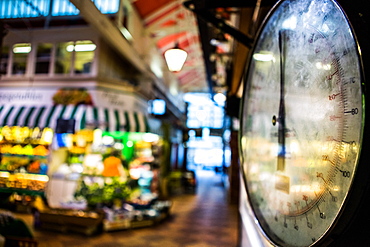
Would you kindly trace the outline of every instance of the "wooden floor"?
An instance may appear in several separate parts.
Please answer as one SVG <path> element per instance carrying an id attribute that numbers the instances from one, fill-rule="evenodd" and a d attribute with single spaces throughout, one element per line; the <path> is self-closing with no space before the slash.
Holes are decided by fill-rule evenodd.
<path id="1" fill-rule="evenodd" d="M 78 246 L 95 247 L 233 247 L 238 246 L 238 210 L 236 205 L 231 205 L 227 202 L 227 198 L 220 174 L 216 174 L 212 171 L 202 170 L 197 171 L 198 186 L 196 194 L 181 194 L 171 197 L 173 203 L 170 217 L 164 221 L 156 225 L 148 227 L 110 232 L 105 232 L 95 236 L 87 236 L 75 233 L 63 233 L 42 229 L 33 229 L 35 238 L 38 242 L 38 247 L 74 247 Z M 32 227 L 32 223 L 33 219 L 30 215 L 19 215 Z"/>

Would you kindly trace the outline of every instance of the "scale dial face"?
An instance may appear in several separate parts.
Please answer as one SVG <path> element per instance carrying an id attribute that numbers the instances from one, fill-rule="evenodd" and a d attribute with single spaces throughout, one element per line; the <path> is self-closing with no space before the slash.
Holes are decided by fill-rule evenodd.
<path id="1" fill-rule="evenodd" d="M 260 31 L 253 50 L 245 80 L 240 134 L 241 166 L 247 190 L 248 200 L 259 228 L 271 244 L 278 246 L 310 246 L 320 243 L 335 226 L 346 203 L 347 196 L 355 179 L 363 133 L 364 107 L 362 83 L 362 66 L 356 39 L 344 12 L 336 2 L 331 0 L 286 0 L 278 3 L 269 14 Z"/>

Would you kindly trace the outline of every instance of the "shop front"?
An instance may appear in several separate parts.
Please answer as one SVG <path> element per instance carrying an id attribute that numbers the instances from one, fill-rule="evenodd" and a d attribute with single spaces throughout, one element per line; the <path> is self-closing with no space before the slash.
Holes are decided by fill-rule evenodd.
<path id="1" fill-rule="evenodd" d="M 45 205 L 38 205 L 36 221 L 40 227 L 54 228 L 58 230 L 79 230 L 88 235 L 100 229 L 109 230 L 123 229 L 153 224 L 167 215 L 170 205 L 169 201 L 160 201 L 160 175 L 162 138 L 158 135 L 151 133 L 145 112 L 109 104 L 100 101 L 99 105 L 82 103 L 73 105 L 53 104 L 48 105 L 14 104 L 3 104 L 0 108 L 1 134 L 1 169 L 0 192 L 11 194 L 12 202 L 16 199 L 24 206 L 27 199 L 30 205 L 35 205 L 36 198 L 44 198 Z"/>

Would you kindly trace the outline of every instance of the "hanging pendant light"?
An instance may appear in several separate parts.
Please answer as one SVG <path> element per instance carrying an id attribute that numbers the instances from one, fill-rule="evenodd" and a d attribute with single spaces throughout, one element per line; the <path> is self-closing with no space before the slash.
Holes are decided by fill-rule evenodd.
<path id="1" fill-rule="evenodd" d="M 172 48 L 166 51 L 165 52 L 164 54 L 167 65 L 169 70 L 173 72 L 177 72 L 181 70 L 186 60 L 187 56 L 187 52 L 179 47 L 178 43 L 176 43 L 174 48 Z"/>

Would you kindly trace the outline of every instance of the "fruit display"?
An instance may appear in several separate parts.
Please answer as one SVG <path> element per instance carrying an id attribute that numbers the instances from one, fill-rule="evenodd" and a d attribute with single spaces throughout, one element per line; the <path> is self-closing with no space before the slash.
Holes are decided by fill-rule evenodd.
<path id="1" fill-rule="evenodd" d="M 48 128 L 41 129 L 37 127 L 33 128 L 14 126 L 5 126 L 0 129 L 0 152 L 1 156 L 0 167 L 0 187 L 10 189 L 21 189 L 27 191 L 39 191 L 43 192 L 49 179 L 47 175 L 47 171 L 48 155 L 50 154 L 49 147 L 53 138 L 53 133 L 52 129 Z"/>
<path id="2" fill-rule="evenodd" d="M 34 151 L 33 153 L 34 155 L 43 156 L 47 156 L 49 154 L 49 150 L 43 145 L 37 145 L 39 146 L 35 147 L 33 151 Z"/>
<path id="3" fill-rule="evenodd" d="M 21 127 L 15 126 L 11 127 L 7 126 L 4 126 L 1 130 L 1 134 L 5 140 L 17 142 L 22 142 L 27 138 L 29 137 L 30 133 L 30 129 L 27 127 Z"/>
<path id="4" fill-rule="evenodd" d="M 85 146 L 87 142 L 88 143 L 94 142 L 93 141 L 94 135 L 94 131 L 89 129 L 83 129 L 85 130 L 80 130 L 74 134 L 72 138 L 73 138 L 73 142 L 77 144 L 79 146 Z"/>
<path id="5" fill-rule="evenodd" d="M 0 175 L 0 187 L 7 188 L 21 189 L 25 189 L 35 191 L 44 191 L 47 183 L 49 179 L 48 176 L 44 175 L 30 174 L 20 174 L 22 173 L 11 174 L 7 172 L 1 172 Z"/>
<path id="6" fill-rule="evenodd" d="M 42 174 L 46 174 L 47 166 L 39 160 L 35 160 L 27 166 L 27 172 L 29 173 Z"/>
<path id="7" fill-rule="evenodd" d="M 43 145 L 39 145 L 35 146 L 35 147 L 29 144 L 23 146 L 20 144 L 13 145 L 11 144 L 3 144 L 1 145 L 0 146 L 0 153 L 7 155 L 16 155 L 35 156 L 33 155 L 40 156 L 46 156 L 50 153 L 49 152 L 48 148 Z"/>
<path id="8" fill-rule="evenodd" d="M 14 171 L 22 167 L 24 167 L 28 165 L 29 161 L 30 160 L 19 157 L 8 156 L 4 156 L 1 160 L 0 166 L 0 170 L 9 171 Z"/>
<path id="9" fill-rule="evenodd" d="M 52 141 L 53 137 L 53 130 L 50 128 L 43 128 L 41 131 L 39 127 L 32 128 L 16 126 L 5 126 L 0 129 L 0 139 L 2 143 L 26 143 L 37 144 L 50 145 Z"/>
<path id="10" fill-rule="evenodd" d="M 122 168 L 122 164 L 121 159 L 117 158 L 119 157 L 110 156 L 106 158 L 105 158 L 103 162 L 104 166 L 104 171 L 103 169 L 102 175 L 106 177 L 123 176 L 123 175 L 120 168 Z"/>
<path id="11" fill-rule="evenodd" d="M 126 200 L 130 196 L 131 192 L 130 188 L 127 184 L 126 180 L 121 178 L 117 177 L 108 178 L 99 176 L 84 176 L 82 180 L 80 181 L 79 186 L 75 193 L 75 197 L 79 200 L 81 199 L 86 200 L 90 208 L 96 208 L 97 204 L 101 203 L 107 205 L 112 204 L 115 199 Z"/>
<path id="12" fill-rule="evenodd" d="M 46 174 L 47 170 L 46 159 L 30 159 L 30 157 L 5 156 L 1 159 L 0 166 L 0 170 L 5 171 L 10 171 L 15 172 L 13 171 L 21 170 L 26 171 L 30 173 L 42 174 Z"/>

